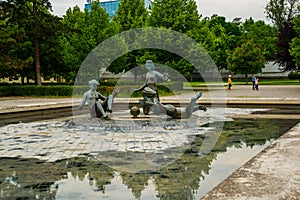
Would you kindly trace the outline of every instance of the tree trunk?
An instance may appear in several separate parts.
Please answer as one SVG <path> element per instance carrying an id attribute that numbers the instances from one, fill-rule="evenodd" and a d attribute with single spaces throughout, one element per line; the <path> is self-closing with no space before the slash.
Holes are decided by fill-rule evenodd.
<path id="1" fill-rule="evenodd" d="M 193 82 L 193 72 L 190 72 L 190 76 L 189 74 L 190 78 L 190 82 Z"/>
<path id="2" fill-rule="evenodd" d="M 39 43 L 38 39 L 35 39 L 34 44 L 35 42 L 35 47 L 36 63 L 35 61 L 36 69 L 36 83 L 37 85 L 41 85 L 41 72 L 40 59 L 39 44 Z"/>
<path id="3" fill-rule="evenodd" d="M 133 69 L 134 79 L 135 83 L 137 80 L 137 68 L 135 67 Z"/>
<path id="4" fill-rule="evenodd" d="M 248 74 L 245 74 L 245 77 L 246 85 L 248 85 Z"/>
<path id="5" fill-rule="evenodd" d="M 35 35 L 34 41 L 35 51 L 35 55 L 36 75 L 36 79 L 35 81 L 37 85 L 41 85 L 41 74 L 40 57 L 39 40 L 37 36 Z M 34 21 L 34 25 L 36 31 L 37 29 L 37 22 L 36 24 L 37 16 L 37 2 L 35 1 L 33 1 L 33 9 Z M 36 32 L 35 34 L 37 34 Z"/>

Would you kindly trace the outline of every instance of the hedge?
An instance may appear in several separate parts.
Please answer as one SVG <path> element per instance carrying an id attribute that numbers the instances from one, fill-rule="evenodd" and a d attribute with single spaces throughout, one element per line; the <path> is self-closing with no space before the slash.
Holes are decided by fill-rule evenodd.
<path id="1" fill-rule="evenodd" d="M 45 86 L 27 85 L 11 85 L 7 86 L 0 86 L 0 95 L 1 97 L 14 96 L 72 96 L 73 88 L 72 86 Z"/>
<path id="2" fill-rule="evenodd" d="M 0 85 L 0 97 L 17 96 L 51 96 L 72 97 L 73 93 L 74 86 L 62 85 L 54 85 L 50 86 L 44 85 L 40 86 L 32 85 Z M 158 90 L 167 93 L 172 93 L 172 91 L 178 91 L 183 89 L 183 83 L 177 82 L 171 82 L 169 83 L 163 83 L 158 85 Z M 96 90 L 106 96 L 109 94 L 111 94 L 114 89 L 114 86 L 99 86 Z M 82 96 L 84 92 L 85 92 L 89 89 L 88 86 L 76 86 L 74 92 L 77 92 L 74 95 Z M 121 90 L 126 93 L 130 94 L 134 88 L 130 86 L 122 86 Z"/>
<path id="3" fill-rule="evenodd" d="M 295 71 L 296 72 L 292 72 L 288 74 L 288 78 L 291 80 L 296 80 L 300 79 L 300 73 Z"/>

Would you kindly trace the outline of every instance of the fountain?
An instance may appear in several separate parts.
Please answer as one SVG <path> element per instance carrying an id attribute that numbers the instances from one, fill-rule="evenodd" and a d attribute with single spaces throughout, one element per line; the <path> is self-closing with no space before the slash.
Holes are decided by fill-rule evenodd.
<path id="1" fill-rule="evenodd" d="M 45 198 L 60 197 L 80 198 L 75 188 L 72 193 L 64 191 L 67 183 L 79 184 L 83 181 L 88 183 L 92 188 L 85 186 L 87 197 L 94 198 L 94 192 L 100 191 L 105 194 L 111 184 L 123 182 L 126 188 L 130 188 L 135 198 L 141 198 L 143 190 L 147 185 L 158 188 L 156 198 L 192 198 L 194 190 L 198 188 L 197 184 L 203 173 L 207 172 L 215 154 L 211 151 L 217 142 L 225 120 L 224 115 L 226 107 L 215 104 L 216 97 L 211 96 L 211 107 L 206 111 L 206 107 L 196 104 L 202 93 L 192 91 L 187 98 L 183 99 L 180 90 L 175 89 L 169 84 L 163 86 L 173 93 L 172 102 L 165 104 L 160 102 L 156 89 L 150 87 L 157 82 L 146 82 L 147 90 L 152 89 L 156 92 L 152 100 L 155 104 L 149 105 L 147 99 L 142 98 L 144 105 L 138 104 L 137 107 L 143 111 L 138 115 L 137 109 L 132 107 L 132 102 L 138 102 L 141 98 L 133 98 L 136 88 L 140 88 L 141 82 L 130 80 L 127 73 L 135 74 L 136 69 L 132 69 L 125 73 L 118 81 L 115 87 L 119 89 L 117 98 L 113 99 L 115 93 L 107 97 L 107 104 L 96 101 L 95 95 L 101 99 L 95 88 L 99 79 L 98 73 L 120 57 L 129 52 L 140 49 L 158 49 L 170 52 L 180 56 L 195 67 L 191 71 L 197 71 L 200 75 L 207 74 L 215 74 L 216 80 L 221 80 L 218 70 L 205 50 L 196 42 L 184 35 L 165 29 L 150 28 L 133 30 L 117 35 L 102 43 L 90 53 L 83 63 L 78 72 L 74 86 L 73 95 L 76 99 L 84 94 L 82 105 L 74 104 L 73 117 L 39 122 L 12 124 L 1 128 L 1 157 L 6 157 L 1 162 L 8 163 L 1 165 L 1 170 L 3 177 L 1 184 L 4 188 L 2 196 L 23 198 L 36 196 Z M 156 70 L 169 75 L 163 81 L 168 81 L 170 77 L 180 83 L 188 83 L 185 77 L 174 68 L 160 64 L 155 63 Z M 47 173 L 52 176 L 45 181 L 35 180 L 28 184 L 28 177 L 48 177 Z M 25 173 L 18 164 L 33 168 L 23 180 L 21 174 Z M 117 104 L 117 100 L 121 101 L 126 109 L 115 109 L 113 101 Z M 87 100 L 90 109 L 84 115 L 78 108 L 83 108 Z M 176 45 L 170 42 L 170 38 L 176 39 Z M 224 97 L 224 90 L 218 94 Z M 90 90 L 86 88 L 90 80 Z M 149 75 L 149 80 L 154 77 Z M 202 76 L 205 81 L 207 76 Z M 25 188 L 30 188 L 31 193 Z M 215 124 L 211 122 L 220 122 Z"/>
<path id="2" fill-rule="evenodd" d="M 223 180 L 242 164 L 270 144 L 270 142 L 280 136 L 299 121 L 276 119 L 239 119 L 227 122 L 219 139 L 212 151 L 205 155 L 199 154 L 204 140 L 214 132 L 213 128 L 217 122 L 197 128 L 197 134 L 189 146 L 177 159 L 152 171 L 149 167 L 143 167 L 145 163 L 155 160 L 155 164 L 164 163 L 169 159 L 166 155 L 159 152 L 161 149 L 157 148 L 157 153 L 161 155 L 160 159 L 147 157 L 146 153 L 134 151 L 123 151 L 113 154 L 111 150 L 103 151 L 101 155 L 99 152 L 87 151 L 94 149 L 93 144 L 97 144 L 97 139 L 111 141 L 117 134 L 118 123 L 106 128 L 116 134 L 112 137 L 105 135 L 101 138 L 92 133 L 98 127 L 78 127 L 71 118 L 50 121 L 13 124 L 0 128 L 1 137 L 0 146 L 0 192 L 1 198 L 15 199 L 20 198 L 32 199 L 38 197 L 44 199 L 60 199 L 64 198 L 73 199 L 99 199 L 103 198 L 118 199 L 119 195 L 124 199 L 198 199 Z M 134 172 L 125 169 L 124 165 L 136 166 Z M 94 153 L 102 159 L 106 158 L 105 162 L 100 162 L 95 157 Z M 103 126 L 111 121 L 102 120 Z M 92 123 L 91 118 L 84 123 Z M 124 136 L 126 131 L 118 136 Z M 141 127 L 136 127 L 138 131 Z M 116 165 L 120 166 L 118 170 Z"/>

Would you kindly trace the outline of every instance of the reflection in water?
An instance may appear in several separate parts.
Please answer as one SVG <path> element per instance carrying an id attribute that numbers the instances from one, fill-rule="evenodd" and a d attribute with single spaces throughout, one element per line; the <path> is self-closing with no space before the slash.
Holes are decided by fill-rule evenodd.
<path id="1" fill-rule="evenodd" d="M 0 157 L 0 199 L 121 199 L 198 199 L 233 172 L 236 169 L 268 145 L 272 141 L 284 133 L 298 121 L 290 120 L 273 120 L 261 119 L 253 120 L 239 119 L 232 122 L 226 123 L 217 143 L 212 151 L 206 155 L 199 153 L 204 136 L 200 135 L 196 136 L 192 144 L 179 159 L 164 167 L 157 171 L 146 170 L 135 173 L 131 173 L 119 172 L 87 156 L 53 162 L 45 162 L 35 159 L 8 158 Z"/>

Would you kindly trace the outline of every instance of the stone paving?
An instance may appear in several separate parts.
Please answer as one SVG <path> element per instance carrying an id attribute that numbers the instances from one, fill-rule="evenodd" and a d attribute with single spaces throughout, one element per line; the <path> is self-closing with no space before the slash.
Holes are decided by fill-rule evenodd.
<path id="1" fill-rule="evenodd" d="M 0 127 L 0 157 L 10 157 L 33 158 L 53 162 L 58 160 L 70 158 L 83 155 L 88 155 L 93 156 L 102 161 L 113 162 L 112 157 L 116 157 L 120 154 L 126 154 L 131 153 L 132 156 L 140 158 L 141 153 L 145 155 L 144 161 L 149 168 L 158 167 L 156 161 L 163 158 L 168 158 L 170 162 L 180 156 L 193 140 L 196 135 L 203 134 L 212 134 L 211 127 L 200 127 L 212 120 L 213 121 L 220 120 L 220 116 L 212 116 L 212 113 L 221 113 L 221 109 L 213 111 L 209 108 L 208 112 L 199 111 L 195 112 L 192 118 L 179 120 L 170 120 L 170 118 L 158 116 L 149 117 L 145 120 L 143 117 L 135 119 L 130 118 L 129 111 L 121 111 L 113 116 L 110 121 L 99 119 L 91 119 L 88 115 L 84 115 L 53 120 L 41 121 L 36 122 L 11 124 L 6 126 Z M 226 112 L 227 115 L 248 114 L 255 110 L 249 109 L 231 109 Z M 127 159 L 125 155 L 123 159 Z M 133 170 L 141 170 L 136 168 Z M 135 165 L 135 163 L 130 164 Z"/>
<path id="2" fill-rule="evenodd" d="M 201 127 L 201 125 L 206 124 L 211 121 L 219 121 L 230 120 L 230 118 L 224 118 L 221 113 L 228 116 L 245 115 L 255 111 L 263 111 L 267 109 L 247 109 L 229 108 L 225 110 L 224 108 L 208 108 L 208 112 L 198 111 L 189 119 L 175 120 L 171 120 L 166 116 L 141 116 L 137 118 L 131 118 L 129 111 L 122 111 L 116 112 L 111 115 L 111 120 L 91 119 L 89 114 L 58 119 L 41 121 L 28 123 L 18 123 L 0 127 L 0 157 L 8 157 L 35 158 L 51 162 L 81 156 L 91 156 L 103 163 L 107 163 L 111 167 L 123 171 L 136 172 L 142 170 L 155 170 L 174 161 L 180 157 L 197 135 L 208 136 L 213 139 L 205 141 L 213 143 L 211 146 L 203 145 L 203 151 L 210 151 L 205 149 L 213 146 L 214 142 L 217 142 L 218 136 L 214 137 L 216 127 Z M 126 167 L 118 164 L 119 163 L 126 163 Z"/>
<path id="3" fill-rule="evenodd" d="M 127 119 L 123 118 L 107 120 L 96 119 L 92 119 L 87 115 L 74 118 L 72 117 L 55 120 L 13 124 L 0 127 L 0 157 L 11 157 L 36 158 L 52 162 L 63 159 L 70 158 L 82 155 L 96 155 L 105 152 L 130 152 L 141 153 L 162 154 L 164 150 L 180 147 L 187 147 L 190 139 L 200 130 L 199 125 L 206 123 L 203 117 L 201 122 L 197 116 L 194 120 L 182 121 L 168 121 L 164 118 L 159 118 L 150 120 L 132 121 L 128 112 Z"/>

